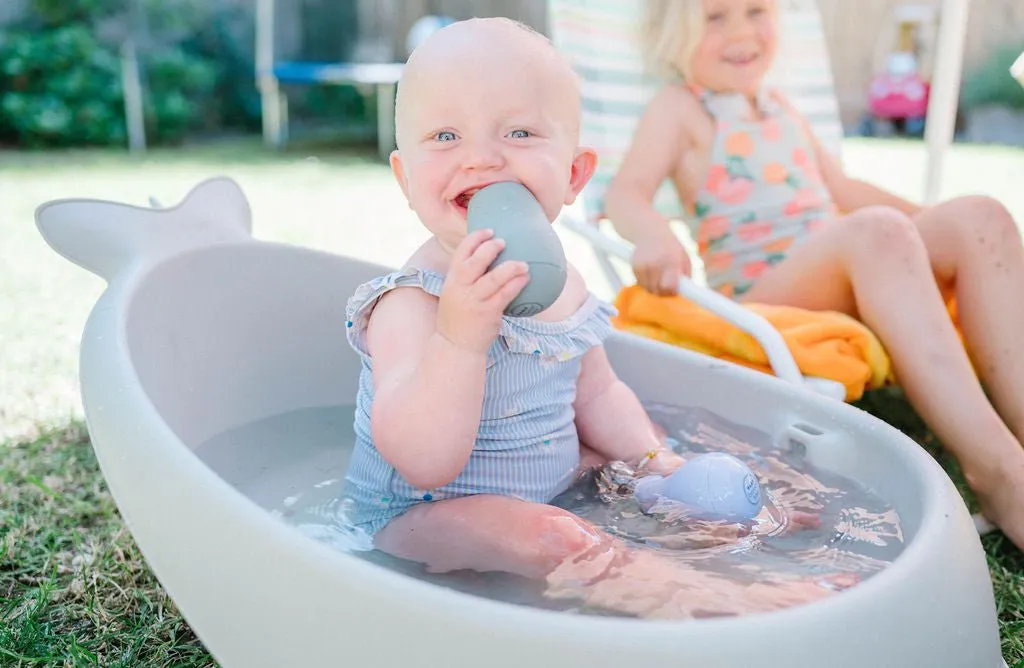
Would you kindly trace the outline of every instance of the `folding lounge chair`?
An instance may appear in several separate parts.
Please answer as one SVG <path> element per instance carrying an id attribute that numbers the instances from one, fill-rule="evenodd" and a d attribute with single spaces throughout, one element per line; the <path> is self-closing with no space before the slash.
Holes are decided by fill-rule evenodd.
<path id="1" fill-rule="evenodd" d="M 646 71 L 639 42 L 639 31 L 645 0 L 549 0 L 549 21 L 554 45 L 569 58 L 581 79 L 583 115 L 580 140 L 599 151 L 599 167 L 582 195 L 580 204 L 566 210 L 557 222 L 588 239 L 606 278 L 616 293 L 633 280 L 624 279 L 614 260 L 627 267 L 632 248 L 620 238 L 600 229 L 603 216 L 604 192 L 621 163 L 646 103 L 663 82 Z M 815 0 L 780 0 L 780 40 L 778 56 L 768 77 L 771 84 L 779 88 L 808 119 L 825 148 L 841 159 L 842 132 L 828 53 Z M 699 273 L 695 279 L 682 278 L 679 293 L 753 336 L 764 348 L 774 373 L 781 378 L 841 401 L 846 390 L 833 380 L 803 376 L 778 332 L 767 320 L 701 284 Z M 672 220 L 683 220 L 684 210 L 670 181 L 665 181 L 655 195 L 655 209 Z M 973 517 L 980 534 L 995 528 L 979 513 Z"/>
<path id="2" fill-rule="evenodd" d="M 555 45 L 569 58 L 581 79 L 583 112 L 582 141 L 598 150 L 599 168 L 581 196 L 582 205 L 566 211 L 559 223 L 584 236 L 591 243 L 602 271 L 616 293 L 630 281 L 624 280 L 612 260 L 628 260 L 632 250 L 624 242 L 600 230 L 605 189 L 620 165 L 643 109 L 662 81 L 646 72 L 638 38 L 645 0 L 550 0 L 548 4 L 551 31 Z M 771 78 L 809 118 L 825 145 L 838 154 L 842 135 L 820 20 L 813 0 L 783 0 L 782 5 L 782 28 L 784 36 Z M 680 293 L 755 337 L 764 349 L 776 376 L 839 400 L 845 397 L 844 387 L 833 380 L 803 376 L 778 332 L 765 319 L 729 299 L 685 278 L 680 285 Z M 656 194 L 655 206 L 661 213 L 674 220 L 683 219 L 683 209 L 670 182 L 666 180 Z"/>

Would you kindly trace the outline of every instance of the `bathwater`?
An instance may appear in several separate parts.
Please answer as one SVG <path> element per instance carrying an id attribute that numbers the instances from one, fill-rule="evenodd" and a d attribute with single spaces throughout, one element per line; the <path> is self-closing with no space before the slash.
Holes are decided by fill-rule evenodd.
<path id="1" fill-rule="evenodd" d="M 644 515 L 630 493 L 634 471 L 617 463 L 581 474 L 575 484 L 551 502 L 585 518 L 633 547 L 735 582 L 774 582 L 796 578 L 811 580 L 838 573 L 854 574 L 860 582 L 883 569 L 904 547 L 899 518 L 891 504 L 852 480 L 811 465 L 798 449 L 775 445 L 767 433 L 733 423 L 705 410 L 649 403 L 645 408 L 676 451 L 684 455 L 720 450 L 739 457 L 760 477 L 767 504 L 755 521 L 747 525 L 696 521 L 672 508 L 655 508 L 653 515 Z M 196 454 L 211 468 L 264 509 L 312 539 L 408 575 L 476 595 L 542 608 L 600 614 L 609 612 L 588 607 L 564 592 L 554 597 L 544 583 L 496 572 L 429 574 L 421 566 L 374 551 L 368 537 L 346 521 L 346 506 L 341 494 L 347 462 L 353 446 L 353 406 L 330 406 L 299 410 L 250 423 L 222 433 L 196 448 Z"/>

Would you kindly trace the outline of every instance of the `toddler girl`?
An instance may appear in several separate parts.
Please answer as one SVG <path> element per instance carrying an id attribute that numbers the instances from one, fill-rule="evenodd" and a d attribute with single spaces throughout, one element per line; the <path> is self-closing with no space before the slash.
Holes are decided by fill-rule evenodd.
<path id="1" fill-rule="evenodd" d="M 657 294 L 673 294 L 680 276 L 691 271 L 686 252 L 652 204 L 655 190 L 667 177 L 672 180 L 686 209 L 711 288 L 743 301 L 844 312 L 872 327 L 889 351 L 900 382 L 914 406 L 958 460 L 985 513 L 1018 547 L 1024 543 L 1024 358 L 1016 338 L 1024 334 L 1024 310 L 1019 306 L 1024 287 L 1024 249 L 1015 223 L 1002 205 L 985 197 L 964 197 L 929 208 L 920 207 L 867 183 L 849 178 L 782 94 L 763 85 L 777 46 L 777 9 L 773 0 L 650 0 L 644 38 L 653 62 L 679 78 L 661 89 L 647 107 L 628 153 L 607 192 L 606 212 L 618 231 L 636 245 L 632 264 L 639 284 Z M 946 309 L 953 296 L 970 360 Z M 987 400 L 978 377 L 988 386 L 995 407 Z"/>
<path id="2" fill-rule="evenodd" d="M 745 587 L 659 559 L 651 552 L 631 551 L 580 517 L 547 504 L 572 483 L 580 466 L 581 440 L 603 459 L 646 464 L 649 470 L 667 472 L 680 464 L 680 458 L 662 445 L 638 399 L 614 374 L 601 343 L 611 330 L 611 309 L 588 292 L 579 274 L 571 267 L 564 291 L 550 308 L 531 318 L 504 317 L 503 309 L 529 280 L 524 263 L 506 262 L 489 270 L 503 243 L 485 230 L 467 235 L 467 202 L 478 189 L 499 181 L 517 181 L 532 191 L 551 221 L 584 187 L 595 167 L 595 152 L 578 144 L 579 94 L 572 71 L 544 38 L 506 19 L 461 21 L 437 32 L 411 55 L 399 85 L 396 109 L 397 150 L 391 155 L 392 170 L 410 206 L 432 236 L 401 269 L 361 286 L 348 303 L 348 339 L 363 358 L 355 421 L 356 444 L 346 479 L 354 522 L 372 536 L 376 549 L 425 565 L 430 571 L 497 570 L 548 580 L 552 592 L 582 592 L 591 604 L 639 615 L 681 616 L 698 610 L 722 613 L 774 608 L 827 595 L 829 589 L 802 581 Z"/>

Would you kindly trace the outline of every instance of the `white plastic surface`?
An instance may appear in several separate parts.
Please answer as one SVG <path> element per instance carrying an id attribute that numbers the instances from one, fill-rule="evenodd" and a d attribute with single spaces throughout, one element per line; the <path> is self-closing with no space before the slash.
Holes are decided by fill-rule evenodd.
<path id="1" fill-rule="evenodd" d="M 75 200 L 46 203 L 36 212 L 40 231 L 58 252 L 106 278 L 109 285 L 90 315 L 81 344 L 81 384 L 90 434 L 108 485 L 143 554 L 196 633 L 226 667 L 337 666 L 480 668 L 632 666 L 941 667 L 996 667 L 1002 665 L 994 601 L 983 551 L 963 501 L 936 462 L 898 431 L 863 413 L 773 377 L 618 332 L 606 344 L 617 373 L 644 399 L 708 408 L 734 421 L 805 443 L 810 460 L 857 479 L 891 502 L 900 513 L 908 546 L 889 569 L 831 599 L 770 614 L 676 622 L 593 617 L 534 609 L 483 599 L 414 579 L 317 543 L 270 515 L 194 455 L 195 446 L 230 427 L 295 409 L 353 403 L 360 363 L 344 339 L 344 304 L 356 285 L 388 269 L 337 255 L 252 239 L 245 197 L 231 180 L 202 183 L 177 207 L 157 211 L 113 203 Z"/>

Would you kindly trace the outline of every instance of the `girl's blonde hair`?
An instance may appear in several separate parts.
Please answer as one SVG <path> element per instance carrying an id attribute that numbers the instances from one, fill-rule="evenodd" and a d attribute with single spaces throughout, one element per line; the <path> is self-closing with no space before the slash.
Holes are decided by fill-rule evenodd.
<path id="1" fill-rule="evenodd" d="M 702 0 L 645 0 L 645 11 L 640 36 L 647 66 L 658 75 L 672 77 L 681 75 L 684 80 L 692 82 L 691 64 L 693 55 L 702 38 L 706 20 Z M 767 4 L 776 21 L 778 20 L 779 2 L 771 1 Z"/>
<path id="2" fill-rule="evenodd" d="M 645 13 L 640 36 L 648 66 L 657 73 L 664 76 L 680 75 L 687 80 L 691 79 L 690 65 L 693 54 L 703 34 L 705 19 L 701 0 L 645 0 Z"/>

